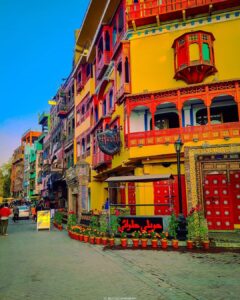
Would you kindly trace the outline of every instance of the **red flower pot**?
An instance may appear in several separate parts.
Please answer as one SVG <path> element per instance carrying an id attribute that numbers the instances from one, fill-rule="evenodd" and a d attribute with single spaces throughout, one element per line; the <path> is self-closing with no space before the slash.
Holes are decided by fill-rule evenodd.
<path id="1" fill-rule="evenodd" d="M 79 240 L 82 241 L 84 240 L 84 235 L 82 234 L 79 235 Z"/>
<path id="2" fill-rule="evenodd" d="M 158 241 L 154 239 L 155 240 L 151 240 L 152 249 L 153 248 L 157 248 L 158 246 Z"/>
<path id="3" fill-rule="evenodd" d="M 74 233 L 73 235 L 73 239 L 78 240 L 78 234 Z"/>
<path id="4" fill-rule="evenodd" d="M 187 240 L 187 249 L 193 249 L 193 241 L 189 240 Z"/>
<path id="5" fill-rule="evenodd" d="M 173 238 L 172 242 L 172 246 L 174 249 L 178 249 L 179 247 L 179 245 L 178 240 L 174 240 Z"/>
<path id="6" fill-rule="evenodd" d="M 89 241 L 92 245 L 93 244 L 95 243 L 95 237 L 94 236 L 90 236 Z"/>
<path id="7" fill-rule="evenodd" d="M 203 241 L 202 244 L 203 248 L 205 249 L 209 249 L 210 243 L 210 242 L 206 240 L 207 241 Z"/>
<path id="8" fill-rule="evenodd" d="M 86 244 L 89 240 L 89 236 L 85 235 L 84 236 L 84 241 Z"/>
<path id="9" fill-rule="evenodd" d="M 109 241 L 109 246 L 113 247 L 115 244 L 115 239 L 114 238 L 110 238 Z"/>
<path id="10" fill-rule="evenodd" d="M 161 245 L 162 249 L 166 249 L 168 246 L 168 241 L 165 239 L 161 239 Z"/>
<path id="11" fill-rule="evenodd" d="M 133 245 L 134 248 L 138 248 L 139 244 L 139 239 L 132 239 Z"/>
<path id="12" fill-rule="evenodd" d="M 102 238 L 102 243 L 103 245 L 107 245 L 108 241 L 108 239 L 106 238 Z"/>
<path id="13" fill-rule="evenodd" d="M 141 239 L 141 244 L 142 248 L 147 248 L 147 244 L 148 240 L 146 239 Z"/>
<path id="14" fill-rule="evenodd" d="M 102 241 L 101 237 L 95 237 L 95 242 L 97 245 L 101 244 L 101 239 Z"/>
<path id="15" fill-rule="evenodd" d="M 128 240 L 124 238 L 125 239 L 121 239 L 121 246 L 125 248 L 125 246 L 126 248 L 128 244 Z"/>

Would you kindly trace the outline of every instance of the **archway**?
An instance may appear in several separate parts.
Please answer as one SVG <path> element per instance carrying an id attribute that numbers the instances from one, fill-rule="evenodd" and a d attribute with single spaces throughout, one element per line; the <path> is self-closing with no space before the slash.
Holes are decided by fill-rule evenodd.
<path id="1" fill-rule="evenodd" d="M 183 127 L 192 126 L 206 125 L 208 121 L 207 112 L 207 108 L 205 105 L 204 101 L 200 99 L 191 99 L 186 101 L 185 100 L 182 111 Z"/>
<path id="2" fill-rule="evenodd" d="M 233 97 L 228 95 L 223 95 L 213 99 L 211 105 L 210 110 L 211 120 L 211 124 L 217 124 L 233 122 L 238 122 L 239 120 L 237 103 L 235 102 Z"/>
<path id="3" fill-rule="evenodd" d="M 142 132 L 146 131 L 151 130 L 151 129 L 149 125 L 149 121 L 150 121 L 152 116 L 150 111 L 149 107 L 140 105 L 140 106 L 135 107 L 131 112 L 130 117 L 130 126 L 129 131 L 130 133 L 137 132 Z"/>
<path id="4" fill-rule="evenodd" d="M 177 109 L 175 104 L 174 103 L 166 102 L 168 103 L 164 103 L 157 106 L 156 109 L 154 116 L 154 128 L 152 128 L 153 124 L 152 119 L 151 119 L 149 124 L 150 128 L 150 130 L 155 129 L 153 130 L 158 130 L 170 128 L 179 128 L 179 118 Z"/>

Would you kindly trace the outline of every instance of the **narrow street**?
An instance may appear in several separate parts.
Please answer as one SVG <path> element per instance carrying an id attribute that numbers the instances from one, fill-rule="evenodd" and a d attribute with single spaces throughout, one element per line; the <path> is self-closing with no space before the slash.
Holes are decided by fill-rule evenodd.
<path id="1" fill-rule="evenodd" d="M 0 300 L 41 299 L 108 299 L 181 299 L 185 300 L 192 299 L 239 299 L 240 290 L 239 278 L 233 274 L 239 274 L 240 268 L 240 256 L 236 253 L 215 254 L 205 253 L 186 253 L 174 252 L 130 250 L 121 251 L 103 250 L 102 246 L 94 246 L 69 239 L 66 231 L 60 232 L 55 229 L 48 231 L 36 231 L 36 225 L 29 221 L 23 220 L 16 224 L 10 224 L 8 237 L 0 237 Z"/>

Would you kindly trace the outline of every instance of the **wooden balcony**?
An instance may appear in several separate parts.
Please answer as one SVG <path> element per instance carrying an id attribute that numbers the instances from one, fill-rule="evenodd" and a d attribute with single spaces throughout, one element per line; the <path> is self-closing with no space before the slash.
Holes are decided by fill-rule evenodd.
<path id="1" fill-rule="evenodd" d="M 133 3 L 126 6 L 127 12 L 127 16 L 130 27 L 134 21 L 137 26 L 140 26 L 152 23 L 156 23 L 156 17 L 159 16 L 160 21 L 164 21 L 169 20 L 178 19 L 183 17 L 183 11 L 185 11 L 187 16 L 197 15 L 210 12 L 212 10 L 222 10 L 227 8 L 239 6 L 238 1 L 230 0 L 170 0 L 146 0 L 143 2 L 137 3 Z"/>
<path id="2" fill-rule="evenodd" d="M 112 55 L 112 51 L 103 51 L 102 55 L 100 59 L 100 60 L 97 61 L 96 68 L 96 78 L 99 79 L 100 79 L 110 63 Z"/>
<path id="3" fill-rule="evenodd" d="M 142 146 L 152 145 L 167 144 L 173 144 L 178 138 L 180 134 L 183 143 L 190 142 L 195 142 L 199 141 L 208 140 L 223 139 L 228 140 L 232 138 L 240 137 L 240 122 L 234 122 L 230 123 L 227 123 L 211 125 L 199 126 L 192 126 L 181 128 L 176 128 L 159 130 L 155 130 L 143 132 L 137 132 L 128 134 L 126 141 L 129 147 Z"/>
<path id="4" fill-rule="evenodd" d="M 112 160 L 112 156 L 105 154 L 101 151 L 98 148 L 98 152 L 94 154 L 93 155 L 93 169 L 96 169 L 106 166 L 110 164 Z"/>

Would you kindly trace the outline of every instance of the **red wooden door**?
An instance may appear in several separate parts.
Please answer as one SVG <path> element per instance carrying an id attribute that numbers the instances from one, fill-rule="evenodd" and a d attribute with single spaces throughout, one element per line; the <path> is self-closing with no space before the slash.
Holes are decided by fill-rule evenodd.
<path id="1" fill-rule="evenodd" d="M 135 183 L 133 182 L 129 182 L 128 185 L 128 204 L 136 204 L 136 200 L 135 187 Z M 136 215 L 136 206 L 130 206 L 130 214 L 132 215 Z"/>
<path id="2" fill-rule="evenodd" d="M 226 174 L 207 174 L 204 179 L 203 186 L 204 200 L 206 217 L 208 222 L 208 228 L 211 230 L 231 230 L 234 228 L 233 217 L 233 206 L 231 194 L 230 189 L 227 178 Z"/>
<path id="3" fill-rule="evenodd" d="M 234 212 L 234 224 L 240 224 L 240 171 L 230 171 L 230 180 L 232 195 L 233 204 Z"/>
<path id="4" fill-rule="evenodd" d="M 161 180 L 153 183 L 154 191 L 154 204 L 160 204 L 155 206 L 154 207 L 154 214 L 157 215 L 170 215 L 171 213 L 169 204 L 173 201 L 173 185 L 167 180 Z"/>
<path id="5" fill-rule="evenodd" d="M 158 181 L 153 183 L 154 189 L 154 204 L 161 204 L 161 206 L 155 206 L 154 213 L 156 215 L 170 215 L 171 213 L 171 208 L 168 204 L 172 204 L 173 209 L 177 216 L 179 213 L 179 207 L 178 186 L 178 177 L 174 175 L 174 179 L 173 181 L 167 180 Z M 181 176 L 182 196 L 182 206 L 184 215 L 186 216 L 187 211 L 186 202 L 186 193 L 185 176 L 183 175 Z"/>

